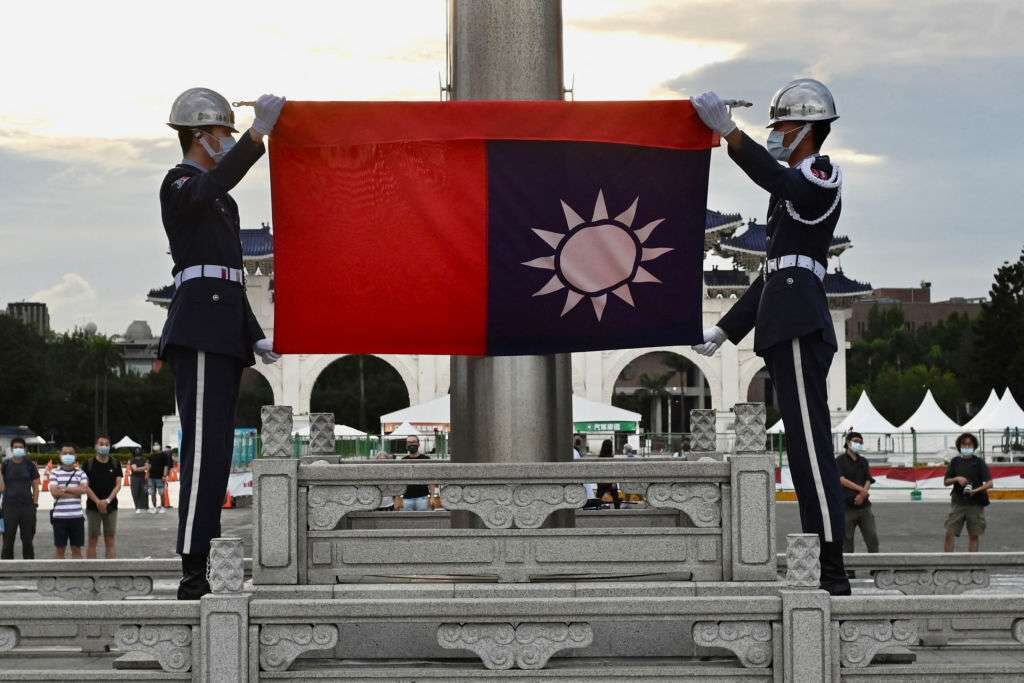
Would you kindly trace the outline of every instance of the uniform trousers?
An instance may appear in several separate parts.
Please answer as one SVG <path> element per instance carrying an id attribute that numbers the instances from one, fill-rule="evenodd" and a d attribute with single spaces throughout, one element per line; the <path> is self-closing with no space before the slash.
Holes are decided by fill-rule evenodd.
<path id="1" fill-rule="evenodd" d="M 774 387 L 785 430 L 788 463 L 797 497 L 803 533 L 817 533 L 825 543 L 842 542 L 845 535 L 845 504 L 833 451 L 830 414 L 828 409 L 827 376 L 835 350 L 817 333 L 775 344 L 762 353 Z"/>
<path id="2" fill-rule="evenodd" d="M 166 352 L 175 376 L 175 391 L 181 427 L 181 442 L 179 446 L 180 479 L 179 508 L 179 523 L 176 552 L 180 554 L 208 554 L 211 539 L 221 536 L 220 518 L 231 466 L 234 438 L 234 423 L 242 370 L 242 362 L 234 357 L 175 346 L 168 348 Z"/>

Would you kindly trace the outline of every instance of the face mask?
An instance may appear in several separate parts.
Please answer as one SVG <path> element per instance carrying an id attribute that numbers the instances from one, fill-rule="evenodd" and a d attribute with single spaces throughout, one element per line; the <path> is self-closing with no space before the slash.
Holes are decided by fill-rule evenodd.
<path id="1" fill-rule="evenodd" d="M 408 444 L 407 446 L 407 450 L 409 454 L 414 454 L 418 452 L 418 445 L 412 444 Z"/>
<path id="2" fill-rule="evenodd" d="M 109 455 L 110 451 L 110 446 L 97 446 L 96 451 L 97 455 L 101 455 L 104 456 Z"/>
<path id="3" fill-rule="evenodd" d="M 851 450 L 858 453 L 863 450 L 863 444 L 856 442 L 851 442 L 849 445 Z"/>
<path id="4" fill-rule="evenodd" d="M 968 456 L 973 456 L 975 452 L 975 449 L 970 447 L 962 447 L 960 450 L 961 455 Z"/>
<path id="5" fill-rule="evenodd" d="M 25 448 L 12 448 L 12 457 L 16 459 L 23 458 L 26 454 Z"/>
<path id="6" fill-rule="evenodd" d="M 217 138 L 220 147 L 219 151 L 215 151 L 205 137 L 200 137 L 198 141 L 214 162 L 219 163 L 227 153 L 235 144 L 235 139 L 229 136 L 225 138 Z"/>
<path id="7" fill-rule="evenodd" d="M 73 465 L 77 457 L 73 454 L 61 454 L 61 463 L 66 466 Z"/>
<path id="8" fill-rule="evenodd" d="M 777 161 L 784 162 L 788 161 L 792 153 L 811 130 L 811 124 L 807 123 L 802 128 L 792 143 L 788 146 L 784 145 L 784 137 L 793 131 L 785 131 L 785 132 L 774 130 L 770 133 L 767 140 L 766 149 Z"/>

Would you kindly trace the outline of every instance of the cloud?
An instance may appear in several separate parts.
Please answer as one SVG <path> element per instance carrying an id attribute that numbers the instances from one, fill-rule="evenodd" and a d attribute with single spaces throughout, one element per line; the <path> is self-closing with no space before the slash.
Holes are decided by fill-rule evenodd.
<path id="1" fill-rule="evenodd" d="M 97 293 L 93 287 L 84 277 L 77 273 L 72 272 L 63 274 L 59 281 L 49 287 L 35 292 L 28 298 L 32 301 L 40 301 L 47 304 L 51 317 L 65 319 L 70 317 L 74 323 L 83 323 L 88 321 L 98 300 Z"/>

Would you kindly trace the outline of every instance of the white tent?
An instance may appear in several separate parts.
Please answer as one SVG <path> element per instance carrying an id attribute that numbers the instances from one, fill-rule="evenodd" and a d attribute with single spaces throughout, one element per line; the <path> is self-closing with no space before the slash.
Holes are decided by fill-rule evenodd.
<path id="1" fill-rule="evenodd" d="M 336 438 L 353 437 L 363 437 L 367 435 L 366 433 L 346 425 L 340 425 L 336 424 L 334 427 L 334 434 Z M 310 432 L 310 428 L 308 425 L 293 432 L 293 434 L 301 436 L 309 436 Z"/>
<path id="2" fill-rule="evenodd" d="M 126 435 L 120 440 L 116 443 L 111 446 L 115 449 L 128 448 L 141 448 L 141 444 L 136 442 Z"/>
<path id="3" fill-rule="evenodd" d="M 986 401 L 982 407 L 968 422 L 964 424 L 964 429 L 968 431 L 976 430 L 986 428 L 982 426 L 985 422 L 985 417 L 1000 405 L 1000 400 L 994 388 L 992 388 Z"/>
<path id="4" fill-rule="evenodd" d="M 30 437 L 26 438 L 26 445 L 44 445 L 47 443 L 45 439 L 37 435 Z"/>
<path id="5" fill-rule="evenodd" d="M 1024 412 L 1014 398 L 1011 391 L 1007 388 L 997 406 L 979 420 L 971 429 L 1001 431 L 1007 428 L 1024 428 Z"/>
<path id="6" fill-rule="evenodd" d="M 862 392 L 856 404 L 843 420 L 832 429 L 833 433 L 844 433 L 851 430 L 866 434 L 891 434 L 897 431 L 896 427 L 883 417 L 873 405 L 866 391 Z"/>
<path id="7" fill-rule="evenodd" d="M 574 423 L 583 422 L 627 422 L 639 424 L 641 418 L 641 414 L 610 405 L 589 400 L 573 394 L 572 399 L 572 419 Z"/>
<path id="8" fill-rule="evenodd" d="M 420 437 L 421 433 L 408 422 L 404 422 L 389 434 L 386 438 L 393 439 L 405 438 L 412 436 Z"/>
<path id="9" fill-rule="evenodd" d="M 899 427 L 900 432 L 909 432 L 911 428 L 920 433 L 958 433 L 962 430 L 960 426 L 946 415 L 937 404 L 932 393 L 929 389 L 918 408 L 910 418 Z"/>
<path id="10" fill-rule="evenodd" d="M 766 430 L 768 434 L 772 435 L 777 434 L 783 434 L 785 430 L 782 419 L 780 419 L 773 425 Z"/>

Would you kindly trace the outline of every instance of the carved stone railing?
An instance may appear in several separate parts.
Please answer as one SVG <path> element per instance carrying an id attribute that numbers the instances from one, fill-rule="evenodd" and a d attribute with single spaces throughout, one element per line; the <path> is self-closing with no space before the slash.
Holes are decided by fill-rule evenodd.
<path id="1" fill-rule="evenodd" d="M 615 459 L 554 463 L 494 464 L 427 462 L 380 462 L 303 464 L 294 459 L 264 458 L 254 462 L 254 551 L 256 584 L 298 584 L 361 580 L 366 576 L 448 575 L 497 577 L 501 581 L 525 581 L 544 574 L 621 575 L 644 573 L 688 573 L 695 580 L 770 580 L 775 577 L 773 477 L 769 455 L 750 455 L 733 457 L 729 462 Z M 544 521 L 556 510 L 578 510 L 586 503 L 585 482 L 612 481 L 642 491 L 651 508 L 684 513 L 686 524 L 648 529 L 544 528 Z M 400 495 L 408 483 L 438 483 L 443 508 L 471 512 L 482 522 L 483 529 L 353 529 L 346 520 L 353 515 L 378 509 L 384 496 Z"/>

